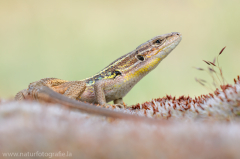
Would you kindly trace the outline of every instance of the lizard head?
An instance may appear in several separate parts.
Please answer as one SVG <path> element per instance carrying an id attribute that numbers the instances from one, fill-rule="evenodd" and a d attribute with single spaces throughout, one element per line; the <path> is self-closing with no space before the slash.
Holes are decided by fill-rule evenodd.
<path id="1" fill-rule="evenodd" d="M 139 46 L 133 51 L 120 58 L 121 60 L 115 70 L 119 72 L 123 75 L 125 75 L 125 80 L 132 79 L 140 78 L 139 80 L 157 66 L 174 48 L 178 45 L 182 38 L 181 34 L 177 32 L 173 32 L 173 33 L 164 34 L 164 35 L 157 36 Z"/>
<path id="2" fill-rule="evenodd" d="M 167 34 L 157 36 L 146 42 L 142 44 L 136 48 L 137 58 L 141 60 L 139 61 L 144 61 L 143 58 L 147 60 L 152 58 L 160 58 L 161 60 L 165 58 L 179 43 L 180 42 L 182 37 L 180 33 L 176 32 L 171 33 Z"/>

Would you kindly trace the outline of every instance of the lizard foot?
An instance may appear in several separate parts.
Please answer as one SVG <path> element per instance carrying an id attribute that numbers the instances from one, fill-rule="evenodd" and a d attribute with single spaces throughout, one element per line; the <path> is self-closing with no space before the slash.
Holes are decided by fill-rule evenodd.
<path id="1" fill-rule="evenodd" d="M 113 106 L 118 107 L 121 109 L 125 108 L 126 107 L 122 104 L 113 104 Z"/>

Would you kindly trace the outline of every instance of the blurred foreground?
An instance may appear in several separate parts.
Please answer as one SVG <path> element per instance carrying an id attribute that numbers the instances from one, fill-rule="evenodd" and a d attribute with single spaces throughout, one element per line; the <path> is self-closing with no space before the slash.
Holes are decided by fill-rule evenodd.
<path id="1" fill-rule="evenodd" d="M 11 155 L 16 155 L 25 154 L 25 156 L 16 158 L 33 158 L 34 152 L 36 157 L 51 158 L 50 155 L 54 158 L 82 158 L 86 159 L 99 158 L 107 158 L 105 159 L 120 158 L 128 159 L 137 158 L 141 159 L 150 158 L 176 158 L 180 159 L 193 158 L 216 158 L 220 159 L 233 158 L 240 158 L 240 154 L 239 150 L 240 144 L 240 126 L 239 122 L 199 121 L 169 120 L 159 120 L 159 123 L 151 124 L 142 121 L 138 122 L 130 120 L 116 120 L 106 119 L 102 117 L 92 116 L 78 112 L 71 111 L 65 108 L 61 109 L 60 105 L 43 105 L 38 103 L 16 102 L 2 102 L 0 105 L 0 114 L 1 118 L 0 123 L 0 139 L 1 147 L 0 152 L 4 158 Z"/>

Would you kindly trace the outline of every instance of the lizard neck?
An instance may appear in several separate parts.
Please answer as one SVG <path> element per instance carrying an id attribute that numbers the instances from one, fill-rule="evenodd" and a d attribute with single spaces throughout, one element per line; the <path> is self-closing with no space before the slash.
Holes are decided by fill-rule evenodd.
<path id="1" fill-rule="evenodd" d="M 144 77 L 146 75 L 152 70 L 157 67 L 157 65 L 160 63 L 161 59 L 159 58 L 155 58 L 157 59 L 152 59 L 152 61 L 149 61 L 149 64 L 143 66 L 138 69 L 128 71 L 123 73 L 124 78 L 124 82 L 126 82 L 132 79 L 134 81 L 138 81 Z"/>

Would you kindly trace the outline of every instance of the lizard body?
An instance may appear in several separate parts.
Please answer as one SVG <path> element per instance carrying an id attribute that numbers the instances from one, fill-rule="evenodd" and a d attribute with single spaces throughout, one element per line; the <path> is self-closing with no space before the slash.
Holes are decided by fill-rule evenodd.
<path id="1" fill-rule="evenodd" d="M 68 81 L 55 78 L 45 78 L 35 82 L 31 83 L 28 88 L 17 93 L 15 97 L 16 100 L 28 99 L 29 98 L 34 99 L 41 100 L 38 96 L 38 91 L 41 87 L 45 86 L 50 88 L 55 91 L 68 97 L 74 99 L 81 101 L 85 101 L 89 103 L 99 104 L 104 106 L 108 106 L 107 102 L 114 101 L 115 105 L 119 107 L 123 107 L 123 102 L 122 98 L 132 89 L 134 85 L 158 65 L 180 42 L 182 37 L 180 33 L 174 32 L 155 37 L 144 43 L 131 52 L 119 58 L 106 67 L 98 73 L 93 76 L 80 81 Z"/>

